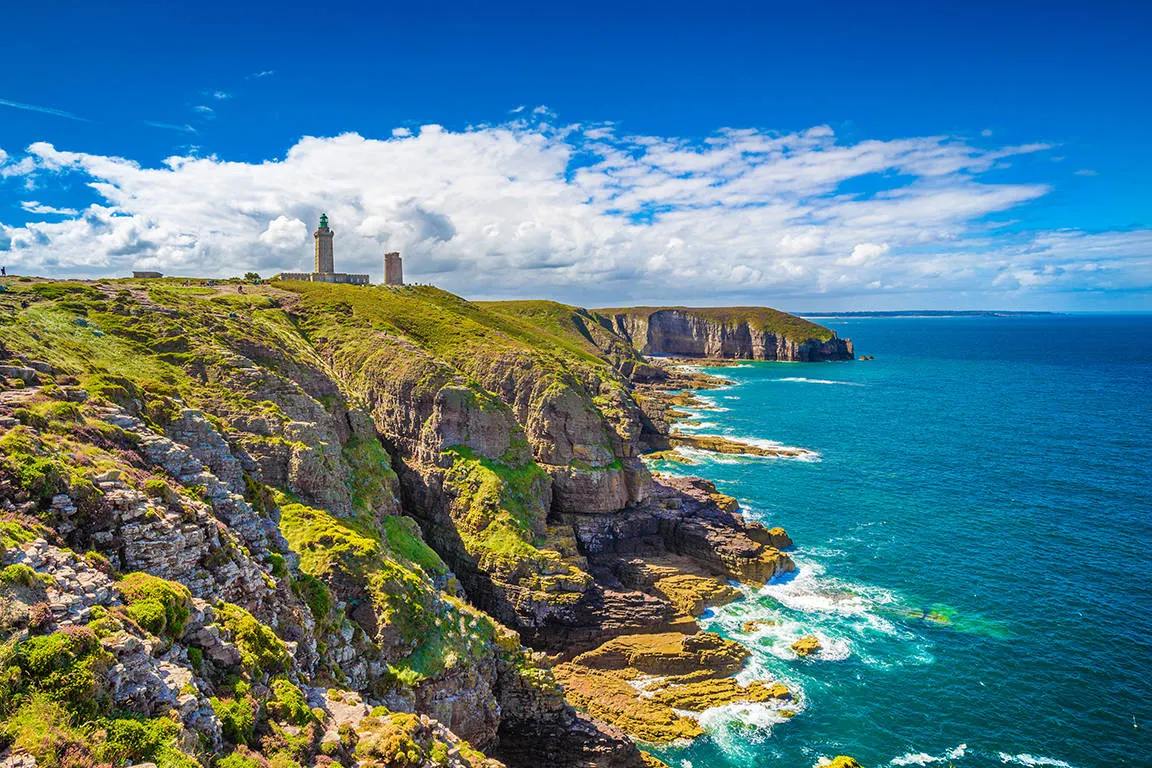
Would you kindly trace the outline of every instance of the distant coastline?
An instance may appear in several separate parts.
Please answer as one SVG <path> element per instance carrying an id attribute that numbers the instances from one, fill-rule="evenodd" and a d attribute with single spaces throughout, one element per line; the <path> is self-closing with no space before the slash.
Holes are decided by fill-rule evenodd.
<path id="1" fill-rule="evenodd" d="M 834 312 L 796 312 L 795 315 L 808 319 L 856 317 L 863 318 L 922 318 L 973 317 L 1036 317 L 1061 315 L 1065 313 L 1046 311 L 1007 311 L 985 310 L 900 310 L 896 311 L 856 311 Z"/>

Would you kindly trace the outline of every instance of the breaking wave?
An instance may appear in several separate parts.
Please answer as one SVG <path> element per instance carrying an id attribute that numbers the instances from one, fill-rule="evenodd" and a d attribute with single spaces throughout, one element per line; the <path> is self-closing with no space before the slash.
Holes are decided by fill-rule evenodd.
<path id="1" fill-rule="evenodd" d="M 809 383 L 831 385 L 841 385 L 848 386 L 861 387 L 866 386 L 864 383 L 833 380 L 808 378 L 806 377 L 784 377 L 777 379 L 772 379 L 769 381 L 784 382 Z"/>
<path id="2" fill-rule="evenodd" d="M 999 757 L 1002 763 L 1009 764 L 1009 763 L 1032 767 L 1051 766 L 1054 768 L 1074 768 L 1071 764 L 1058 759 L 1041 756 L 1037 757 L 1029 754 L 1021 754 L 1013 755 L 1004 752 L 1000 752 Z"/>

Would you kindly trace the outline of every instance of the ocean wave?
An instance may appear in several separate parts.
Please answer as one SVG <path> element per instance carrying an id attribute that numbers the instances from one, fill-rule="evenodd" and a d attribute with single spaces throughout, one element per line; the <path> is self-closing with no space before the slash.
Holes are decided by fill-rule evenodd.
<path id="1" fill-rule="evenodd" d="M 701 421 L 695 424 L 682 422 L 676 424 L 677 430 L 684 431 L 693 431 L 708 428 L 713 429 L 717 426 L 715 422 Z"/>
<path id="2" fill-rule="evenodd" d="M 694 718 L 726 755 L 744 755 L 751 757 L 756 748 L 754 744 L 761 742 L 769 736 L 773 727 L 785 722 L 805 708 L 802 700 L 771 700 L 763 702 L 738 702 L 710 708 L 700 713 L 680 712 L 680 714 Z"/>
<path id="3" fill-rule="evenodd" d="M 813 463 L 820 462 L 822 459 L 819 453 L 802 448 L 794 447 L 776 443 L 769 446 L 763 444 L 770 441 L 761 441 L 759 445 L 749 440 L 741 439 L 739 441 L 760 447 L 775 448 L 798 452 L 794 455 L 762 456 L 749 453 L 728 454 L 698 449 L 690 446 L 678 445 L 673 450 L 699 463 L 710 462 L 720 464 L 741 464 L 754 460 L 764 460 L 768 461 L 785 460 Z M 693 435 L 699 434 L 693 431 Z"/>
<path id="4" fill-rule="evenodd" d="M 775 457 L 756 457 L 759 458 L 785 458 L 813 462 L 822 460 L 820 453 L 812 449 L 795 446 L 790 446 L 780 442 L 764 438 L 726 435 L 726 439 L 756 447 L 770 450 L 774 449 L 800 452 L 800 455 Z"/>
<path id="5" fill-rule="evenodd" d="M 1014 763 L 1020 765 L 1033 767 L 1042 766 L 1051 766 L 1055 768 L 1074 768 L 1071 764 L 1058 759 L 1041 756 L 1037 757 L 1026 753 L 1014 755 L 1000 751 L 998 755 L 1002 763 Z"/>
<path id="6" fill-rule="evenodd" d="M 967 744 L 961 744 L 948 751 L 942 756 L 936 756 L 923 752 L 910 752 L 895 758 L 890 761 L 891 765 L 903 766 L 908 765 L 928 765 L 934 763 L 956 760 L 964 756 L 967 750 Z"/>
<path id="7" fill-rule="evenodd" d="M 784 382 L 809 383 L 829 385 L 842 385 L 847 386 L 862 387 L 867 385 L 861 383 L 836 380 L 818 379 L 803 377 L 781 377 L 783 378 L 769 380 L 769 381 Z"/>
<path id="8" fill-rule="evenodd" d="M 917 753 L 907 753 L 891 760 L 889 764 L 896 765 L 926 765 L 937 762 L 942 762 L 944 758 L 936 757 L 922 752 Z"/>
<path id="9" fill-rule="evenodd" d="M 694 405 L 683 406 L 682 409 L 689 412 L 696 411 L 727 412 L 731 410 L 727 407 L 720 405 L 717 398 L 704 395 L 698 391 L 694 394 L 701 404 L 693 406 Z"/>

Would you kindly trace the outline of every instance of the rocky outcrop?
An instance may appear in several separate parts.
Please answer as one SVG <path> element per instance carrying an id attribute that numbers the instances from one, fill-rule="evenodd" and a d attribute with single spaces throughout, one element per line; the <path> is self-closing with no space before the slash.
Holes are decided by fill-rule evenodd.
<path id="1" fill-rule="evenodd" d="M 612 328 L 627 339 L 641 354 L 707 358 L 810 362 L 853 359 L 853 347 L 850 340 L 838 338 L 833 331 L 790 315 L 766 308 L 643 308 L 600 310 L 609 320 Z"/>
<path id="2" fill-rule="evenodd" d="M 704 480 L 653 476 L 642 459 L 656 423 L 675 421 L 675 402 L 659 413 L 636 382 L 673 380 L 628 342 L 635 330 L 580 308 L 534 302 L 488 309 L 431 288 L 385 290 L 316 284 L 216 294 L 160 285 L 31 282 L 0 294 L 0 348 L 9 364 L 0 377 L 0 630 L 0 716 L 50 720 L 79 764 L 129 761 L 192 767 L 198 743 L 254 764 L 344 765 L 435 764 L 467 768 L 530 766 L 636 768 L 660 764 L 632 744 L 649 715 L 664 723 L 657 740 L 698 735 L 692 713 L 716 704 L 787 699 L 773 681 L 735 682 L 744 649 L 698 630 L 697 616 L 741 595 L 731 581 L 759 584 L 793 570 L 787 533 L 744 520 L 737 502 Z M 108 754 L 100 742 L 134 727 L 158 729 L 150 747 Z M 53 746 L 8 735 L 45 765 L 59 761 Z"/>

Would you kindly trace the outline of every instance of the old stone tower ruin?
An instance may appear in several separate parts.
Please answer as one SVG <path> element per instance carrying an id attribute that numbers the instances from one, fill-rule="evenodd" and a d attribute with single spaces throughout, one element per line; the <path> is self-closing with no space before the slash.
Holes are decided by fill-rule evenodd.
<path id="1" fill-rule="evenodd" d="M 403 286 L 402 262 L 401 255 L 397 252 L 390 252 L 385 254 L 384 259 L 384 284 L 389 285 Z"/>

